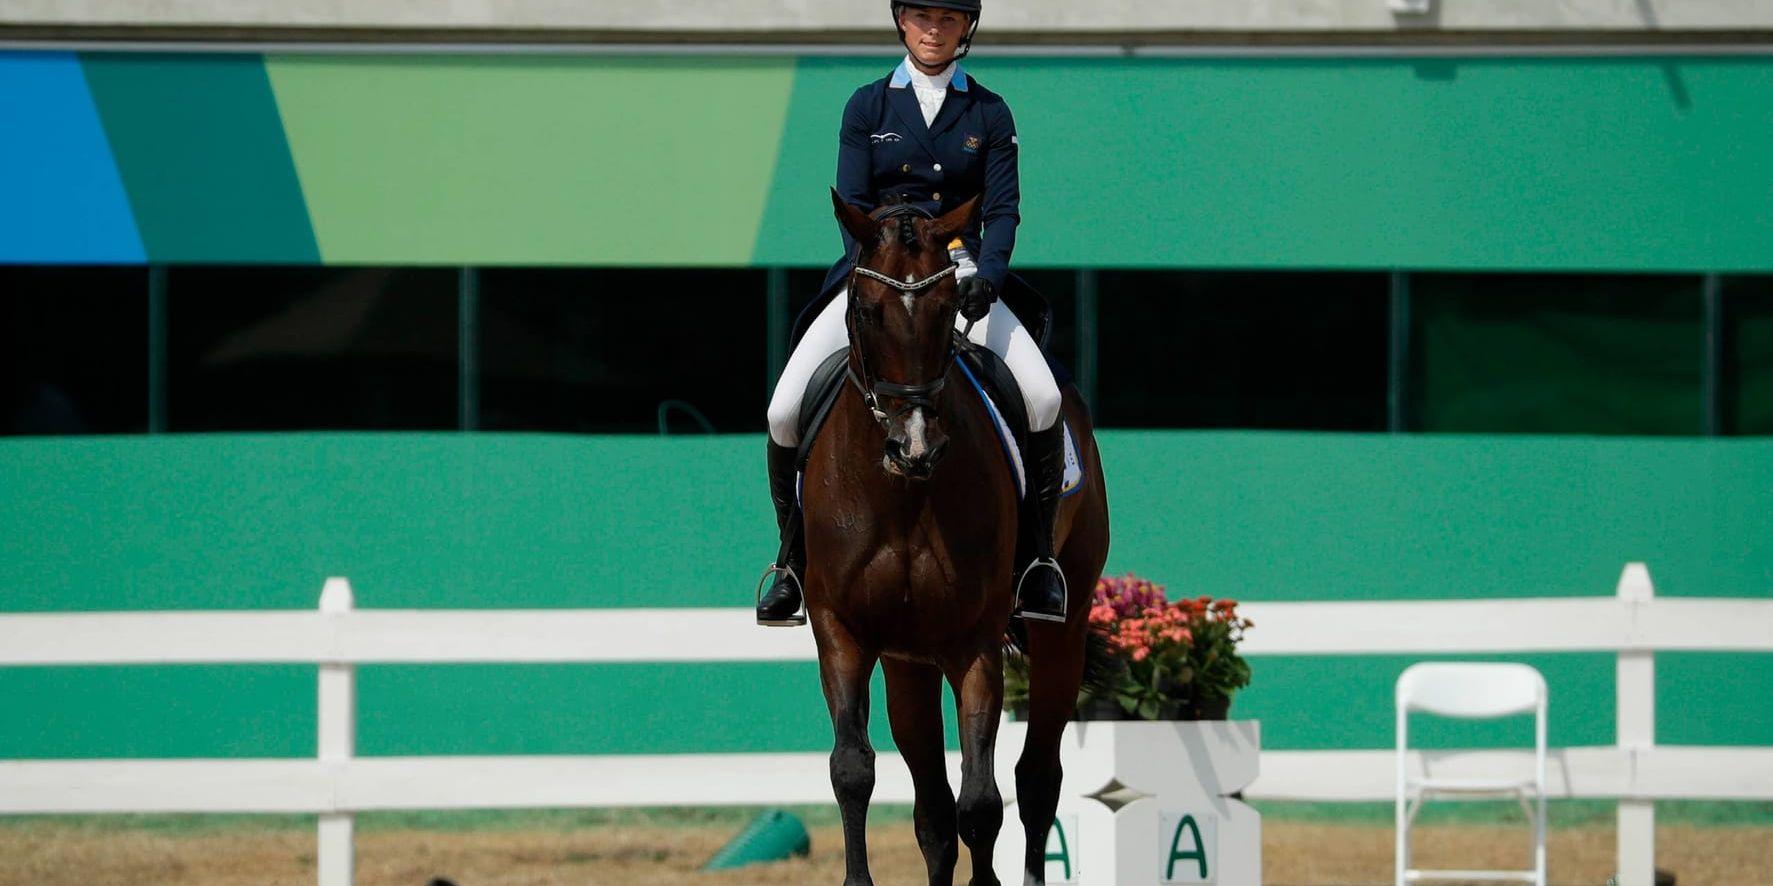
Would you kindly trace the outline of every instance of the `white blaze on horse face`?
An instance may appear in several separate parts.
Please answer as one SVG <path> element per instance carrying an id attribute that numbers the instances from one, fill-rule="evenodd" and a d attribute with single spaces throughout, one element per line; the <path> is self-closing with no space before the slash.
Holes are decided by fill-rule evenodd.
<path id="1" fill-rule="evenodd" d="M 901 299 L 906 308 L 908 314 L 915 315 L 914 305 L 915 307 L 914 293 L 907 292 L 902 294 Z"/>
<path id="2" fill-rule="evenodd" d="M 926 424 L 923 407 L 915 407 L 910 414 L 906 422 L 906 431 L 907 443 L 903 454 L 908 458 L 915 459 L 924 457 L 928 451 L 926 436 Z"/>

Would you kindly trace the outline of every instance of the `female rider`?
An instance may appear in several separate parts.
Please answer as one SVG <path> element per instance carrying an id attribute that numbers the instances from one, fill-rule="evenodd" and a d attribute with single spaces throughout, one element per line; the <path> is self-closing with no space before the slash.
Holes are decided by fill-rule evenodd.
<path id="1" fill-rule="evenodd" d="M 891 197 L 938 215 L 980 195 L 983 230 L 961 236 L 967 251 L 977 257 L 976 272 L 964 263 L 956 274 L 960 303 L 957 325 L 976 320 L 968 337 L 1003 358 L 1022 390 L 1030 425 L 1030 492 L 1020 522 L 1028 536 L 1020 549 L 1034 552 L 1034 559 L 1019 571 L 1017 597 L 1022 617 L 1053 621 L 1066 619 L 1066 587 L 1053 555 L 1053 526 L 1063 475 L 1061 392 L 1037 343 L 1013 313 L 996 298 L 1005 284 L 1019 218 L 1018 141 L 1008 104 L 959 69 L 979 20 L 981 0 L 892 0 L 891 9 L 907 57 L 891 75 L 858 88 L 844 109 L 837 168 L 836 190 L 848 202 L 870 212 Z M 818 312 L 785 366 L 769 407 L 768 470 L 783 545 L 757 607 L 757 622 L 767 625 L 803 625 L 801 576 L 805 562 L 795 484 L 801 400 L 811 375 L 824 360 L 847 345 L 845 284 L 858 252 L 857 244 L 844 232 L 845 256 L 830 272 L 820 298 L 809 310 Z"/>

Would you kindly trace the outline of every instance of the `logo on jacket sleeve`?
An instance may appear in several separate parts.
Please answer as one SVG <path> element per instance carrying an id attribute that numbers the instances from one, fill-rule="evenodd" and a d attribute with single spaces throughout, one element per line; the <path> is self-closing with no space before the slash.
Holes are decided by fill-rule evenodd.
<path id="1" fill-rule="evenodd" d="M 871 143 L 889 143 L 902 141 L 902 137 L 899 133 L 893 132 L 870 134 Z"/>
<path id="2" fill-rule="evenodd" d="M 982 140 L 980 136 L 973 134 L 965 134 L 963 142 L 963 149 L 969 153 L 977 153 L 982 145 Z"/>

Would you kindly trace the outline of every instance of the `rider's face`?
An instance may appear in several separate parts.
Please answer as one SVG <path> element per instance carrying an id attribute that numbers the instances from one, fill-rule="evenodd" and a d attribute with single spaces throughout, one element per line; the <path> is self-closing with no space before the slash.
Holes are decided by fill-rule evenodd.
<path id="1" fill-rule="evenodd" d="M 905 45 L 913 60 L 927 72 L 938 72 L 952 61 L 968 28 L 969 20 L 967 14 L 951 9 L 908 6 L 902 7 L 899 19 Z"/>

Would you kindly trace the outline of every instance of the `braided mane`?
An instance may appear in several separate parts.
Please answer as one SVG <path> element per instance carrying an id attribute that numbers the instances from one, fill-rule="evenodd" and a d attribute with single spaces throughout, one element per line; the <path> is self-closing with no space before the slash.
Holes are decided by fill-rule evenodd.
<path id="1" fill-rule="evenodd" d="M 901 244 L 909 251 L 915 253 L 921 250 L 922 244 L 919 239 L 915 225 L 916 219 L 931 219 L 930 214 L 915 204 L 905 201 L 901 195 L 888 195 L 873 216 L 882 222 L 891 221 L 896 222 L 896 235 Z"/>

